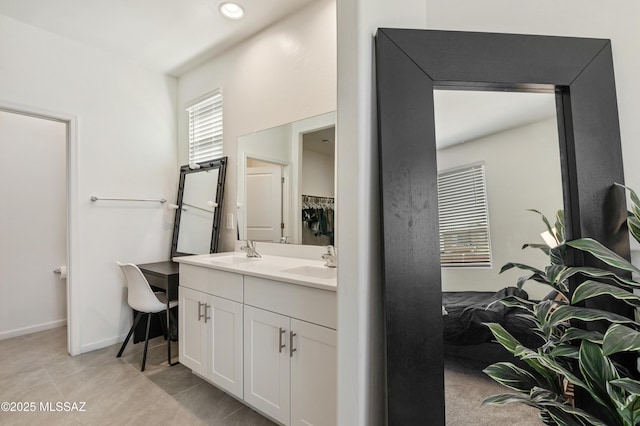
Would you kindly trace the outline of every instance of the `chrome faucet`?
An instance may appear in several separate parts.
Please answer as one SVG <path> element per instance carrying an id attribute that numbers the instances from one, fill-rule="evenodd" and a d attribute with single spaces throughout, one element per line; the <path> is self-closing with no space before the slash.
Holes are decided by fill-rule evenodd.
<path id="1" fill-rule="evenodd" d="M 331 268 L 336 268 L 337 266 L 337 249 L 332 245 L 328 245 L 327 248 L 327 252 L 321 256 L 324 261 L 325 259 L 325 266 Z"/>
<path id="2" fill-rule="evenodd" d="M 280 243 L 283 244 L 288 244 L 289 240 L 289 237 L 287 236 L 282 236 L 280 239 Z"/>
<path id="3" fill-rule="evenodd" d="M 261 255 L 256 251 L 255 246 L 255 242 L 250 240 L 246 240 L 245 245 L 239 248 L 242 250 L 247 252 L 247 257 L 252 258 L 261 258 Z"/>

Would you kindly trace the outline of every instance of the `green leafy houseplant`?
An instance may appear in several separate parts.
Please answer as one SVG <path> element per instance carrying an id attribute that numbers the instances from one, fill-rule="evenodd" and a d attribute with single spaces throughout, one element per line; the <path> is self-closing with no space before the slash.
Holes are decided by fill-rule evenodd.
<path id="1" fill-rule="evenodd" d="M 559 242 L 555 248 L 540 244 L 525 244 L 523 248 L 541 249 L 549 256 L 550 263 L 544 270 L 517 263 L 509 263 L 502 268 L 501 272 L 514 268 L 526 271 L 526 275 L 518 279 L 517 285 L 521 288 L 526 282 L 531 280 L 550 286 L 561 297 L 537 302 L 510 297 L 500 302 L 519 309 L 520 315 L 530 323 L 530 332 L 535 333 L 542 343 L 537 347 L 528 347 L 517 340 L 499 324 L 487 324 L 497 341 L 516 357 L 528 365 L 528 370 L 509 362 L 501 362 L 490 365 L 483 371 L 499 383 L 511 389 L 514 393 L 489 396 L 483 404 L 500 404 L 519 402 L 537 408 L 541 419 L 546 425 L 583 425 L 634 426 L 640 424 L 640 381 L 636 379 L 638 373 L 629 371 L 611 357 L 622 352 L 640 352 L 640 323 L 621 315 L 597 309 L 579 306 L 580 303 L 595 297 L 606 295 L 624 302 L 635 308 L 640 307 L 640 296 L 634 294 L 633 289 L 640 289 L 640 283 L 630 278 L 632 273 L 640 274 L 640 269 L 594 240 L 587 238 L 565 242 L 563 213 L 558 211 L 554 227 L 541 212 L 533 211 L 540 214 L 549 232 Z M 588 253 L 611 267 L 615 272 L 606 269 L 568 266 L 564 262 L 567 247 Z M 631 193 L 632 208 L 628 213 L 628 224 L 632 236 L 640 243 L 640 199 L 634 191 L 627 188 Z M 574 407 L 572 397 L 566 393 L 566 382 L 587 393 L 598 407 L 591 409 Z M 605 333 L 573 327 L 571 323 L 576 321 L 588 322 L 599 321 L 607 324 Z M 585 280 L 571 293 L 567 282 L 573 275 Z"/>

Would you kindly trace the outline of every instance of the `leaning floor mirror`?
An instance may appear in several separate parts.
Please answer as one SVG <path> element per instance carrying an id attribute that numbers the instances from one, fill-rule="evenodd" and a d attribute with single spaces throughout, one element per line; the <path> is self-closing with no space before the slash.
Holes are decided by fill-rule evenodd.
<path id="1" fill-rule="evenodd" d="M 224 191 L 227 157 L 218 159 L 181 166 L 172 242 L 171 257 L 196 254 L 204 254 L 217 252 L 218 248 Z"/>
<path id="2" fill-rule="evenodd" d="M 445 351 L 443 293 L 463 293 L 469 283 L 495 285 L 502 262 L 513 256 L 508 250 L 526 243 L 522 222 L 514 222 L 516 215 L 544 204 L 547 216 L 561 210 L 568 240 L 591 236 L 625 258 L 629 256 L 624 191 L 613 183 L 623 183 L 622 156 L 610 40 L 558 37 L 384 28 L 377 31 L 376 51 L 382 250 L 387 392 L 387 423 L 391 425 L 449 425 L 446 408 L 456 404 L 445 392 Z M 530 121 L 518 124 L 503 124 L 480 135 L 458 134 L 467 126 L 461 113 L 476 92 L 487 92 L 488 98 L 480 98 L 480 108 L 466 117 L 478 118 L 486 111 L 497 112 L 494 96 L 531 94 L 526 102 L 543 102 L 543 112 L 536 119 L 531 111 L 523 114 Z M 455 228 L 462 223 L 456 212 L 447 211 L 466 190 L 460 188 L 461 182 L 475 195 L 464 210 L 478 226 L 462 244 L 462 234 Z M 591 306 L 630 317 L 631 311 L 610 300 L 598 299 Z M 595 260 L 572 252 L 568 263 L 577 266 L 596 266 Z M 470 241 L 478 247 L 466 257 L 456 252 Z M 443 128 L 435 122 L 446 115 L 454 118 Z M 475 406 L 463 424 L 475 424 Z M 453 398 L 472 392 L 470 388 L 461 387 Z M 529 138 L 534 127 L 547 133 Z M 586 403 L 577 389 L 576 406 Z M 506 215 L 499 203 L 516 209 Z M 450 194 L 441 194 L 446 184 L 451 188 Z M 516 110 L 508 99 L 506 111 Z M 533 421 L 540 422 L 534 409 Z M 498 147 L 492 155 L 489 146 Z M 483 125 L 494 119 L 487 116 Z"/>

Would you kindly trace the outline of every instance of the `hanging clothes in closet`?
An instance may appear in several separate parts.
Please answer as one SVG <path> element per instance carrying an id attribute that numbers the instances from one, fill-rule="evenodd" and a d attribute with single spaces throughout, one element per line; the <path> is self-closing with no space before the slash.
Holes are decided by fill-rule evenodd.
<path id="1" fill-rule="evenodd" d="M 334 245 L 334 197 L 326 197 L 302 195 L 302 221 L 303 225 L 302 240 L 302 244 L 313 245 Z"/>

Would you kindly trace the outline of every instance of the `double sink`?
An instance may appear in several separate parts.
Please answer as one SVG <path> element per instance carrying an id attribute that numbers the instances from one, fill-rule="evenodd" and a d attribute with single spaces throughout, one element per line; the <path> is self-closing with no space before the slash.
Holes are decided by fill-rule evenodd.
<path id="1" fill-rule="evenodd" d="M 336 291 L 337 269 L 324 266 L 324 261 L 320 260 L 302 259 L 282 256 L 264 255 L 259 258 L 248 257 L 242 252 L 227 252 L 214 254 L 190 256 L 180 258 L 180 262 L 238 273 L 315 287 Z"/>

